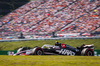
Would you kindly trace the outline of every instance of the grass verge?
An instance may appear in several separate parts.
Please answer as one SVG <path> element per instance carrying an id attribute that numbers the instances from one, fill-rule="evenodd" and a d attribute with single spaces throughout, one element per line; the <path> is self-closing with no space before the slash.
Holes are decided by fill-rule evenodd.
<path id="1" fill-rule="evenodd" d="M 2 55 L 0 57 L 0 66 L 100 66 L 100 57 L 96 56 L 88 56 L 90 57 L 86 56 L 58 56 L 60 55 L 56 56 L 51 56 L 53 55 L 49 56 L 8 56 L 4 55 L 6 56 Z"/>
<path id="2" fill-rule="evenodd" d="M 100 49 L 100 44 L 99 46 L 100 42 L 100 39 L 83 39 L 85 40 L 80 39 L 78 40 L 35 40 L 27 41 L 23 41 L 9 42 L 0 42 L 0 50 L 15 50 L 16 48 L 23 47 L 29 47 L 33 48 L 35 46 L 39 46 L 40 47 L 45 44 L 49 44 L 54 45 L 56 41 L 59 41 L 60 43 L 64 43 L 74 47 L 82 46 L 80 45 L 85 44 L 94 44 L 95 48 L 96 49 Z"/>

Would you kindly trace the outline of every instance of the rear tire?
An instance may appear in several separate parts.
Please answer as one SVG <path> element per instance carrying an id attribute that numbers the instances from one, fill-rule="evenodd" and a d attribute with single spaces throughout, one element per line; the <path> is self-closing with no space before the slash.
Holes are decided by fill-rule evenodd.
<path id="1" fill-rule="evenodd" d="M 94 56 L 94 51 L 92 49 L 86 48 L 82 50 L 81 55 L 86 56 Z"/>

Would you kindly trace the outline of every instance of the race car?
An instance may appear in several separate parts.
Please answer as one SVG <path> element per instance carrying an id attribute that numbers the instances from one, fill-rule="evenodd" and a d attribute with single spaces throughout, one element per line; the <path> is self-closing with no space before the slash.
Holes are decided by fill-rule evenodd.
<path id="1" fill-rule="evenodd" d="M 84 44 L 79 47 L 75 48 L 66 44 L 57 42 L 56 41 L 55 45 L 50 45 L 46 44 L 41 47 L 35 46 L 35 47 L 31 49 L 28 49 L 25 47 L 20 48 L 16 51 L 18 52 L 14 54 L 14 56 L 17 55 L 68 55 L 73 56 L 77 55 L 84 56 L 94 56 L 94 48 L 93 44 L 87 45 Z"/>

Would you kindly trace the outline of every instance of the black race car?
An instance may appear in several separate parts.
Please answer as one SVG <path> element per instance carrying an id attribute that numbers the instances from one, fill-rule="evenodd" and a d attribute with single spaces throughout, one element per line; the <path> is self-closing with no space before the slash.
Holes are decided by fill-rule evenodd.
<path id="1" fill-rule="evenodd" d="M 17 55 L 69 55 L 73 56 L 77 55 L 88 56 L 94 56 L 94 48 L 93 44 L 89 45 L 87 45 L 83 44 L 82 46 L 75 48 L 66 44 L 61 43 L 57 42 L 56 41 L 55 45 L 46 45 L 48 44 L 41 46 L 43 47 L 39 47 L 37 46 L 32 49 L 26 49 L 26 47 L 19 48 L 17 51 L 18 52 L 14 54 L 14 56 Z"/>

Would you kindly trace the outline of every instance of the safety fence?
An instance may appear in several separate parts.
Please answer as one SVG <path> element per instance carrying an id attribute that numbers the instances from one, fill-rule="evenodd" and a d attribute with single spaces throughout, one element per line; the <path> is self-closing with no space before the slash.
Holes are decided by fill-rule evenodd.
<path id="1" fill-rule="evenodd" d="M 16 50 L 10 50 L 6 51 L 0 51 L 0 55 L 12 55 L 18 51 Z M 94 56 L 100 56 L 100 50 L 94 50 Z"/>
<path id="2" fill-rule="evenodd" d="M 100 39 L 100 37 L 98 36 L 94 36 L 96 37 L 61 37 L 49 38 L 38 38 L 26 39 L 12 39 L 0 40 L 0 42 L 6 42 L 17 41 L 21 41 L 34 40 L 62 40 L 75 39 Z"/>

